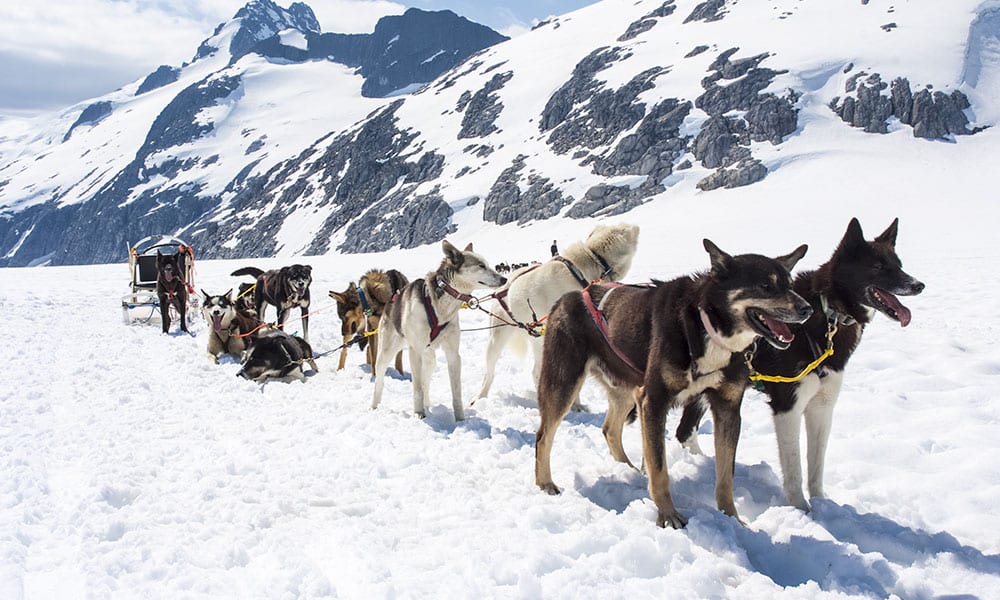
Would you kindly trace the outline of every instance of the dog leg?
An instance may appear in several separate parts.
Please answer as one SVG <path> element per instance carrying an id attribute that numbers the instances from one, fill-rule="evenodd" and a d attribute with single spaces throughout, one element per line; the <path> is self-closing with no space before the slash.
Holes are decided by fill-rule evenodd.
<path id="1" fill-rule="evenodd" d="M 622 445 L 622 433 L 624 425 L 628 419 L 630 414 L 636 405 L 637 398 L 636 394 L 637 390 L 619 387 L 605 386 L 608 396 L 608 409 L 602 430 L 612 456 L 616 461 L 624 463 L 634 468 L 634 464 L 630 461 Z"/>
<path id="2" fill-rule="evenodd" d="M 308 332 L 308 305 L 300 306 L 300 310 L 301 318 L 302 322 L 303 332 L 302 338 L 307 342 L 309 341 Z"/>
<path id="3" fill-rule="evenodd" d="M 433 372 L 433 366 L 436 361 L 433 351 L 416 349 L 411 347 L 409 352 L 412 374 L 412 390 L 415 415 L 422 419 L 426 417 L 426 410 L 428 402 L 427 395 L 429 391 L 429 379 Z M 386 362 L 386 357 L 393 355 L 384 351 L 384 347 L 380 357 L 380 362 Z"/>
<path id="4" fill-rule="evenodd" d="M 402 362 L 403 354 L 401 351 L 396 353 L 395 358 L 395 367 L 397 371 L 401 374 L 403 373 L 403 366 Z"/>
<path id="5" fill-rule="evenodd" d="M 177 301 L 177 307 L 180 318 L 180 329 L 185 332 L 190 333 L 188 329 L 186 318 L 186 296 L 182 297 L 178 294 Z"/>
<path id="6" fill-rule="evenodd" d="M 655 395 L 650 397 L 650 387 L 647 383 L 646 392 L 639 400 L 639 412 L 643 442 L 643 461 L 648 474 L 648 488 L 650 496 L 657 508 L 657 526 L 662 527 L 670 526 L 676 529 L 683 528 L 688 522 L 676 509 L 671 497 L 669 477 L 665 459 L 664 433 L 666 424 L 666 413 L 669 400 L 665 389 L 660 385 L 654 391 Z"/>
<path id="7" fill-rule="evenodd" d="M 464 420 L 464 411 L 462 394 L 461 371 L 462 363 L 459 351 L 459 335 L 454 335 L 454 342 L 448 339 L 444 345 L 444 351 L 448 367 L 450 385 L 455 422 Z"/>
<path id="8" fill-rule="evenodd" d="M 803 413 L 818 389 L 818 377 L 810 375 L 794 385 L 794 402 L 787 412 L 776 412 L 773 417 L 783 480 L 783 486 L 788 504 L 804 511 L 809 511 L 809 505 L 806 501 L 802 489 L 803 483 L 801 465 L 800 434 Z"/>
<path id="9" fill-rule="evenodd" d="M 348 347 L 346 344 L 355 336 L 351 335 L 352 336 L 344 336 L 343 341 L 344 346 L 341 350 L 338 365 L 337 370 L 343 370 L 345 366 L 348 353 Z M 372 372 L 374 373 L 374 363 L 370 363 L 372 368 Z"/>
<path id="10" fill-rule="evenodd" d="M 159 296 L 159 303 L 161 315 L 162 332 L 165 334 L 168 333 L 170 324 L 170 314 L 169 316 L 170 305 L 166 295 Z"/>
<path id="11" fill-rule="evenodd" d="M 819 391 L 809 404 L 804 414 L 806 431 L 807 445 L 808 489 L 810 497 L 824 497 L 823 481 L 824 475 L 825 456 L 832 424 L 832 413 L 841 389 L 843 378 L 843 372 L 831 372 L 821 381 Z"/>
<path id="12" fill-rule="evenodd" d="M 392 355 L 385 352 L 386 348 L 394 344 L 403 345 L 402 337 L 393 331 L 388 331 L 379 336 L 379 344 L 383 346 L 383 352 L 379 354 L 379 359 L 376 363 L 372 374 L 375 378 L 375 383 L 371 408 L 376 409 L 381 401 L 383 390 L 385 373 L 388 366 L 385 357 Z"/>
<path id="13" fill-rule="evenodd" d="M 550 460 L 554 437 L 557 428 L 570 409 L 585 379 L 582 368 L 574 381 L 564 381 L 561 385 L 547 381 L 549 377 L 544 378 L 539 393 L 538 403 L 541 420 L 539 428 L 536 433 L 535 472 L 536 485 L 548 494 L 560 494 L 561 490 L 552 480 Z"/>
<path id="14" fill-rule="evenodd" d="M 683 411 L 682 417 L 676 431 L 676 438 L 689 453 L 693 455 L 704 455 L 699 443 L 697 431 L 706 410 L 706 407 L 703 396 L 702 396 L 686 405 Z"/>
<path id="15" fill-rule="evenodd" d="M 705 392 L 713 415 L 715 451 L 716 481 L 715 494 L 718 508 L 725 514 L 734 518 L 742 524 L 747 525 L 739 516 L 734 503 L 734 482 L 735 460 L 741 425 L 741 416 L 740 411 L 744 385 L 724 385 L 722 391 L 710 389 Z"/>

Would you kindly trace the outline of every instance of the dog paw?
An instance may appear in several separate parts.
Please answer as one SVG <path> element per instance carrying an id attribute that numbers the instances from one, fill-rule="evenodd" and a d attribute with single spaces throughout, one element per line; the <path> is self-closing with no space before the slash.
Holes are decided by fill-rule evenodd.
<path id="1" fill-rule="evenodd" d="M 809 513 L 811 508 L 810 505 L 800 493 L 799 495 L 795 496 L 790 496 L 788 499 L 788 504 L 804 512 Z"/>
<path id="2" fill-rule="evenodd" d="M 573 404 L 571 410 L 574 412 L 585 413 L 589 413 L 590 411 L 588 407 L 580 403 L 575 403 L 577 404 Z"/>
<path id="3" fill-rule="evenodd" d="M 551 482 L 537 485 L 543 491 L 550 495 L 557 495 L 561 494 L 561 489 Z"/>
<path id="4" fill-rule="evenodd" d="M 667 514 L 659 514 L 657 518 L 657 525 L 662 528 L 664 528 L 668 525 L 674 529 L 681 529 L 685 527 L 688 521 L 679 513 L 675 511 Z"/>

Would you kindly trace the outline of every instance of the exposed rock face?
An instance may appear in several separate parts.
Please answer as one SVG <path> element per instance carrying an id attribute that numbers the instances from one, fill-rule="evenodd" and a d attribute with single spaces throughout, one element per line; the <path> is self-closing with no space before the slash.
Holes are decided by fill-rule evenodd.
<path id="1" fill-rule="evenodd" d="M 690 15 L 685 19 L 684 23 L 688 23 L 692 21 L 702 21 L 709 22 L 721 20 L 725 14 L 724 10 L 725 4 L 725 0 L 706 0 L 695 7 Z"/>
<path id="2" fill-rule="evenodd" d="M 540 128 L 544 132 L 552 129 L 547 141 L 557 154 L 564 154 L 571 149 L 582 147 L 591 149 L 608 144 L 624 132 L 635 126 L 644 117 L 645 105 L 636 101 L 639 94 L 652 88 L 656 77 L 666 71 L 660 67 L 650 68 L 632 78 L 627 84 L 616 90 L 605 89 L 593 76 L 623 56 L 623 50 L 619 48 L 603 48 L 595 51 L 582 60 L 574 69 L 572 77 L 551 96 L 543 111 Z"/>
<path id="3" fill-rule="evenodd" d="M 402 15 L 385 17 L 379 20 L 373 34 L 349 34 L 329 33 L 308 36 L 308 57 L 314 59 L 328 58 L 358 69 L 365 79 L 361 94 L 368 97 L 382 97 L 417 82 L 428 83 L 480 50 L 508 39 L 489 28 L 472 22 L 449 11 L 429 12 L 411 8 Z"/>
<path id="4" fill-rule="evenodd" d="M 154 71 L 148 75 L 136 90 L 135 95 L 139 95 L 177 81 L 179 77 L 180 69 L 165 65 L 161 65 Z"/>
<path id="5" fill-rule="evenodd" d="M 69 140 L 74 129 L 79 126 L 96 124 L 112 113 L 112 105 L 110 101 L 99 101 L 86 107 L 64 136 L 63 141 Z"/>
<path id="6" fill-rule="evenodd" d="M 599 217 L 606 217 L 621 214 L 642 204 L 654 195 L 663 191 L 663 187 L 651 179 L 647 179 L 642 185 L 634 188 L 601 184 L 591 187 L 586 193 L 583 199 L 576 203 L 567 211 L 566 215 L 572 218 Z"/>
<path id="7" fill-rule="evenodd" d="M 968 99 L 961 91 L 955 90 L 950 94 L 926 89 L 913 93 L 906 78 L 896 77 L 890 86 L 884 83 L 878 72 L 870 75 L 862 71 L 849 78 L 845 85 L 846 97 L 836 98 L 830 104 L 831 109 L 846 122 L 869 133 L 888 133 L 889 118 L 895 117 L 903 124 L 912 126 L 914 136 L 931 139 L 944 139 L 952 135 L 968 135 L 976 132 L 968 129 L 969 121 L 963 111 L 970 106 Z M 888 88 L 889 94 L 882 94 Z"/>
<path id="8" fill-rule="evenodd" d="M 704 190 L 745 185 L 758 181 L 766 175 L 766 168 L 751 156 L 750 145 L 752 141 L 766 141 L 777 144 L 797 129 L 797 110 L 794 106 L 799 96 L 791 90 L 783 97 L 761 92 L 772 84 L 775 77 L 785 72 L 758 66 L 769 56 L 762 54 L 733 61 L 729 59 L 739 50 L 733 47 L 720 54 L 709 68 L 715 71 L 701 82 L 706 92 L 696 99 L 695 105 L 710 115 L 691 146 L 692 153 L 705 167 L 721 169 L 699 182 L 698 187 Z M 743 117 L 728 116 L 732 111 L 743 111 Z M 732 82 L 719 85 L 723 80 Z"/>
<path id="9" fill-rule="evenodd" d="M 503 171 L 494 184 L 484 202 L 484 219 L 501 225 L 514 222 L 522 224 L 531 220 L 548 218 L 557 215 L 562 207 L 573 201 L 572 197 L 566 197 L 547 179 L 534 174 L 527 175 L 528 190 L 522 192 L 519 185 L 520 171 L 524 169 L 526 156 L 520 155 L 514 159 L 512 166 Z"/>
<path id="10" fill-rule="evenodd" d="M 606 176 L 635 175 L 646 175 L 656 182 L 672 174 L 672 165 L 683 153 L 689 139 L 680 135 L 679 130 L 692 107 L 690 102 L 671 98 L 658 103 L 645 115 L 634 133 L 625 135 L 608 155 L 588 158 L 584 163 L 593 162 L 595 173 Z"/>
<path id="11" fill-rule="evenodd" d="M 626 32 L 619 37 L 616 41 L 624 42 L 635 38 L 654 27 L 657 23 L 657 19 L 668 16 L 676 10 L 673 0 L 667 0 L 657 9 L 645 15 L 640 19 L 634 22 L 628 27 Z"/>
<path id="12" fill-rule="evenodd" d="M 452 222 L 452 210 L 436 189 L 431 193 L 408 198 L 403 194 L 395 194 L 352 223 L 347 230 L 347 239 L 356 241 L 352 244 L 353 251 L 358 252 L 380 251 L 395 247 L 411 248 L 442 239 L 456 230 Z M 389 210 L 401 209 L 402 213 L 388 220 L 382 217 Z"/>
<path id="13" fill-rule="evenodd" d="M 477 137 L 484 137 L 498 130 L 494 123 L 503 108 L 495 92 L 513 77 L 513 72 L 509 72 L 495 74 L 479 91 L 469 97 L 465 103 L 460 102 L 459 109 L 465 112 L 462 122 L 462 127 L 457 137 L 463 139 Z"/>
<path id="14" fill-rule="evenodd" d="M 697 187 L 703 191 L 707 191 L 719 188 L 734 188 L 749 185 L 763 179 L 767 173 L 766 167 L 755 159 L 748 159 L 740 162 L 732 168 L 724 168 L 718 170 L 698 183 Z"/>
<path id="15" fill-rule="evenodd" d="M 233 19 L 240 19 L 240 27 L 232 37 L 228 48 L 232 63 L 251 51 L 258 43 L 269 38 L 286 29 L 291 29 L 318 34 L 321 30 L 318 22 L 311 8 L 300 2 L 293 3 L 287 10 L 282 8 L 270 0 L 252 0 L 238 11 Z M 210 43 L 211 38 L 201 44 L 195 56 L 195 60 L 211 55 L 220 49 Z M 214 32 L 213 37 L 221 32 L 224 24 L 221 24 Z"/>

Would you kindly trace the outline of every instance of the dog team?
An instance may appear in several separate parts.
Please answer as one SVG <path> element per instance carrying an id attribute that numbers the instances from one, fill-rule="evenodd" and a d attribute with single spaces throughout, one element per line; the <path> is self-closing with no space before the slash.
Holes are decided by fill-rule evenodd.
<path id="1" fill-rule="evenodd" d="M 556 429 L 569 410 L 580 409 L 579 393 L 585 379 L 591 375 L 607 392 L 608 406 L 602 430 L 612 458 L 633 466 L 621 443 L 625 423 L 640 420 L 643 462 L 659 526 L 683 527 L 687 521 L 674 507 L 665 458 L 666 413 L 675 406 L 684 409 L 675 437 L 692 452 L 701 452 L 694 434 L 707 409 L 714 422 L 717 507 L 739 521 L 733 497 L 733 479 L 744 391 L 752 384 L 767 396 L 772 412 L 787 503 L 808 511 L 798 442 L 804 420 L 807 446 L 807 489 L 810 497 L 824 497 L 823 472 L 832 419 L 845 368 L 866 326 L 878 311 L 905 328 L 912 314 L 896 297 L 920 294 L 925 285 L 905 272 L 895 250 L 898 219 L 873 240 L 866 240 L 856 217 L 826 263 L 811 271 L 789 274 L 808 249 L 804 244 L 785 256 L 730 255 L 706 238 L 709 270 L 666 281 L 622 285 L 636 251 L 639 229 L 633 225 L 598 225 L 587 237 L 546 262 L 522 266 L 504 277 L 468 244 L 462 251 L 445 240 L 439 268 L 412 282 L 396 270 L 371 270 L 342 292 L 328 293 L 337 303 L 344 341 L 337 369 L 344 368 L 348 345 L 358 341 L 374 374 L 373 409 L 381 402 L 386 369 L 392 363 L 402 373 L 402 349 L 408 349 L 415 414 L 423 418 L 430 402 L 429 387 L 438 348 L 445 353 L 455 420 L 463 420 L 459 312 L 465 306 L 490 313 L 484 377 L 478 398 L 486 397 L 493 383 L 496 364 L 505 347 L 514 342 L 532 347 L 540 422 L 536 437 L 535 483 L 545 492 L 561 493 L 552 477 L 550 457 Z M 256 283 L 242 285 L 239 296 L 205 294 L 202 311 L 210 328 L 208 353 L 215 362 L 224 353 L 242 360 L 241 376 L 261 382 L 271 377 L 304 379 L 303 362 L 317 370 L 308 338 L 310 266 L 296 265 L 267 272 L 248 266 L 232 274 L 254 276 Z M 269 303 L 277 308 L 279 324 L 285 324 L 292 307 L 301 308 L 302 338 L 264 324 L 264 310 Z M 494 290 L 484 300 L 471 295 L 482 288 Z"/>

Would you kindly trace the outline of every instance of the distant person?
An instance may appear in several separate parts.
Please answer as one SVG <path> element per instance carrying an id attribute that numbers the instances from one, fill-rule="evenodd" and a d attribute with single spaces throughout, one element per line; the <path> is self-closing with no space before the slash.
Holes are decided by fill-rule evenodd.
<path id="1" fill-rule="evenodd" d="M 553 240 L 552 244 L 550 248 L 551 256 L 555 257 L 559 254 L 556 240 Z"/>

